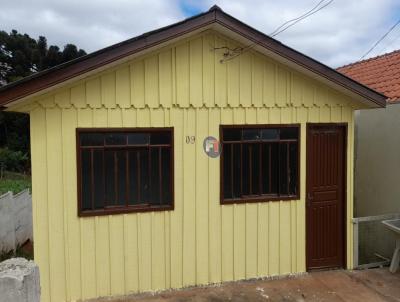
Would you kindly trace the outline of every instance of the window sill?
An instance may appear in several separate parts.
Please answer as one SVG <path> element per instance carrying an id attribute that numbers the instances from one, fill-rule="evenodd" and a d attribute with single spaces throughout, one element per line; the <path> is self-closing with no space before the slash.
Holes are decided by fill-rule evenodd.
<path id="1" fill-rule="evenodd" d="M 245 203 L 257 203 L 268 202 L 285 201 L 296 200 L 300 200 L 300 196 L 298 195 L 274 196 L 276 195 L 270 196 L 272 195 L 264 195 L 262 196 L 246 196 L 242 198 L 232 199 L 225 199 L 220 201 L 221 206 L 222 205 L 236 204 Z"/>
<path id="2" fill-rule="evenodd" d="M 174 210 L 174 206 L 172 205 L 167 205 L 163 206 L 139 206 L 119 207 L 117 206 L 104 209 L 94 210 L 82 211 L 78 212 L 78 216 L 81 217 L 88 217 L 97 216 L 112 215 L 132 213 L 146 212 L 165 211 L 170 211 Z"/>

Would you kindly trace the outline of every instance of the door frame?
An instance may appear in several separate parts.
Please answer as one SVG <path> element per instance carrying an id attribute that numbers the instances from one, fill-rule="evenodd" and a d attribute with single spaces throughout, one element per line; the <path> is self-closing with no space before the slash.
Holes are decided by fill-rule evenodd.
<path id="1" fill-rule="evenodd" d="M 306 181 L 305 198 L 306 226 L 305 224 L 306 232 L 306 271 L 329 269 L 334 269 L 329 267 L 313 268 L 309 268 L 309 264 L 308 239 L 308 193 L 310 186 L 309 179 L 310 165 L 311 161 L 309 160 L 310 154 L 309 150 L 311 141 L 310 136 L 310 131 L 312 127 L 322 126 L 329 127 L 342 128 L 344 132 L 344 136 L 343 153 L 344 157 L 343 170 L 343 196 L 342 196 L 344 205 L 343 210 L 344 219 L 343 234 L 343 268 L 346 269 L 347 267 L 347 242 L 348 220 L 347 214 L 348 214 L 347 208 L 348 204 L 347 193 L 347 182 L 348 174 L 347 176 L 348 158 L 348 123 L 344 122 L 340 122 L 336 123 L 307 123 L 306 126 Z"/>

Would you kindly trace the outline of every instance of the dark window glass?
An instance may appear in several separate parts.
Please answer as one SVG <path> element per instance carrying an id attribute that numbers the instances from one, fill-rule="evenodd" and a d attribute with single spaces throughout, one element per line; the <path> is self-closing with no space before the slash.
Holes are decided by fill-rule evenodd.
<path id="1" fill-rule="evenodd" d="M 232 198 L 233 196 L 233 191 L 232 193 L 233 188 L 232 177 L 233 177 L 232 170 L 233 166 L 232 157 L 233 144 L 226 144 L 223 149 L 224 172 L 224 187 L 225 197 L 228 198 Z"/>
<path id="2" fill-rule="evenodd" d="M 281 128 L 280 133 L 280 139 L 298 139 L 298 128 L 288 127 L 283 127 L 285 128 Z"/>
<path id="3" fill-rule="evenodd" d="M 241 129 L 238 129 L 233 128 L 229 129 L 224 129 L 223 136 L 224 141 L 240 141 L 241 139 Z"/>
<path id="4" fill-rule="evenodd" d="M 223 146 L 222 161 L 223 170 L 221 171 L 223 185 L 222 190 L 223 202 L 234 202 L 242 200 L 261 200 L 278 199 L 282 197 L 297 198 L 299 185 L 298 184 L 298 173 L 299 167 L 298 158 L 299 150 L 298 143 L 299 128 L 295 127 L 253 128 L 243 128 L 237 127 L 233 128 L 223 127 L 222 132 L 222 142 Z M 240 139 L 238 133 L 243 133 Z"/>
<path id="5" fill-rule="evenodd" d="M 259 140 L 260 138 L 260 129 L 243 129 L 243 140 Z"/>
<path id="6" fill-rule="evenodd" d="M 79 198 L 81 206 L 79 210 L 81 215 L 92 215 L 158 209 L 171 209 L 173 202 L 172 190 L 173 184 L 172 149 L 172 131 L 158 131 L 154 129 L 148 132 L 129 131 L 125 132 L 119 131 L 79 130 L 78 134 L 80 165 L 80 193 Z"/>
<path id="7" fill-rule="evenodd" d="M 254 195 L 259 195 L 260 193 L 260 166 L 261 162 L 260 155 L 260 144 L 255 144 L 251 145 L 251 159 L 250 164 L 252 165 L 251 170 L 251 194 Z"/>
<path id="8" fill-rule="evenodd" d="M 105 187 L 106 195 L 105 202 L 106 200 L 106 205 L 114 205 L 116 200 L 115 187 L 115 151 L 105 151 Z"/>
<path id="9" fill-rule="evenodd" d="M 268 141 L 269 140 L 278 140 L 279 138 L 279 129 L 275 129 L 271 128 L 272 129 L 263 129 L 261 130 L 261 134 L 262 140 Z"/>
<path id="10" fill-rule="evenodd" d="M 150 190 L 149 185 L 150 181 L 149 164 L 149 150 L 147 149 L 141 149 L 139 153 L 140 173 L 138 176 L 140 179 L 140 198 L 139 202 L 142 203 L 150 203 L 150 193 L 149 195 Z"/>
<path id="11" fill-rule="evenodd" d="M 117 200 L 117 205 L 124 205 L 126 201 L 126 195 L 127 191 L 126 182 L 127 175 L 126 164 L 126 158 L 127 152 L 125 151 L 117 151 L 116 157 L 117 159 L 117 195 L 118 193 Z"/>
<path id="12" fill-rule="evenodd" d="M 150 196 L 149 200 L 151 204 L 156 204 L 160 203 L 160 170 L 160 156 L 161 150 L 158 148 L 151 148 L 150 151 L 150 166 L 151 164 L 150 171 Z"/>
<path id="13" fill-rule="evenodd" d="M 93 149 L 93 168 L 94 186 L 93 190 L 94 194 L 94 205 L 96 209 L 100 209 L 104 207 L 105 190 L 104 185 L 104 180 L 103 178 L 104 174 L 103 169 L 103 165 L 104 161 L 103 160 L 104 150 L 99 150 L 95 149 L 94 151 Z"/>
<path id="14" fill-rule="evenodd" d="M 80 135 L 81 146 L 102 146 L 104 143 L 104 134 L 102 133 L 85 133 Z"/>
<path id="15" fill-rule="evenodd" d="M 120 133 L 107 133 L 105 136 L 105 144 L 108 145 L 126 145 L 126 134 Z"/>
<path id="16" fill-rule="evenodd" d="M 128 144 L 131 145 L 145 145 L 149 144 L 149 134 L 147 133 L 130 133 L 132 134 L 128 134 Z"/>
<path id="17" fill-rule="evenodd" d="M 170 142 L 171 138 L 170 133 L 165 133 L 155 132 L 150 134 L 150 144 L 154 145 L 163 144 L 170 144 Z"/>
<path id="18" fill-rule="evenodd" d="M 297 190 L 298 167 L 298 145 L 295 143 L 290 143 L 289 154 L 289 194 L 294 195 L 296 194 Z"/>
<path id="19" fill-rule="evenodd" d="M 81 165 L 81 177 L 82 203 L 82 207 L 85 211 L 92 208 L 92 204 L 91 200 L 92 196 L 91 191 L 92 191 L 91 184 L 91 151 L 89 150 L 83 150 L 82 152 Z"/>
<path id="20" fill-rule="evenodd" d="M 288 195 L 288 179 L 289 175 L 288 164 L 288 144 L 284 143 L 286 144 L 280 144 L 279 147 L 279 193 L 282 195 Z"/>
<path id="21" fill-rule="evenodd" d="M 233 147 L 233 171 L 232 169 L 233 177 L 233 198 L 239 198 L 241 195 L 241 167 L 242 169 L 241 162 L 241 145 L 239 144 L 234 144 Z"/>
<path id="22" fill-rule="evenodd" d="M 167 204 L 171 203 L 172 199 L 172 195 L 171 188 L 172 183 L 169 180 L 172 167 L 171 166 L 171 150 L 168 148 L 162 148 L 162 155 L 161 153 L 162 159 L 161 157 L 162 173 L 161 177 L 162 179 L 162 186 L 161 203 L 163 204 Z"/>
<path id="23" fill-rule="evenodd" d="M 133 205 L 138 204 L 139 198 L 139 191 L 138 189 L 139 185 L 138 181 L 139 179 L 137 176 L 139 172 L 139 162 L 138 158 L 139 152 L 136 150 L 131 150 L 133 151 L 129 151 L 129 205 Z"/>

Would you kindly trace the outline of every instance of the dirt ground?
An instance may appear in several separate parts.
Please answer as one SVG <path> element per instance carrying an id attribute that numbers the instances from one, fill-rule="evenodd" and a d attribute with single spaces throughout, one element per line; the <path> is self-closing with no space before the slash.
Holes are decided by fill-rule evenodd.
<path id="1" fill-rule="evenodd" d="M 123 297 L 91 300 L 98 302 L 102 301 L 115 302 L 182 302 L 186 301 L 201 302 L 220 302 L 225 301 L 240 302 L 249 301 L 253 302 L 264 301 L 346 301 L 358 302 L 379 301 L 400 301 L 400 273 L 392 274 L 386 268 L 357 271 L 349 271 L 341 270 L 333 271 L 315 272 L 293 277 L 288 277 L 272 280 L 259 280 L 232 282 L 206 287 L 201 287 L 152 293 L 139 294 Z"/>

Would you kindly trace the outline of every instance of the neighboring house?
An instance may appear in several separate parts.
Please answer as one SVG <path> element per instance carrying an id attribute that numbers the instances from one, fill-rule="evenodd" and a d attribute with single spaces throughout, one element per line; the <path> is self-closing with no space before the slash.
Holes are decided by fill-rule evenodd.
<path id="1" fill-rule="evenodd" d="M 31 123 L 35 258 L 40 267 L 43 301 L 69 301 L 94 297 L 163 289 L 301 272 L 318 268 L 353 268 L 353 141 L 354 125 L 353 114 L 356 109 L 385 107 L 385 97 L 254 29 L 225 13 L 216 6 L 208 12 L 109 47 L 7 86 L 0 90 L 0 103 L 6 110 L 30 113 Z"/>
<path id="2" fill-rule="evenodd" d="M 360 264 L 379 261 L 375 255 L 378 254 L 388 258 L 392 256 L 395 241 L 393 235 L 380 224 L 381 219 L 388 219 L 400 215 L 400 188 L 399 184 L 400 174 L 400 137 L 397 133 L 400 128 L 400 50 L 338 68 L 340 72 L 378 91 L 387 96 L 387 107 L 376 110 L 361 110 L 356 112 L 355 119 L 355 189 L 354 193 L 355 211 L 355 217 L 364 217 L 359 219 L 365 225 L 360 225 Z"/>

